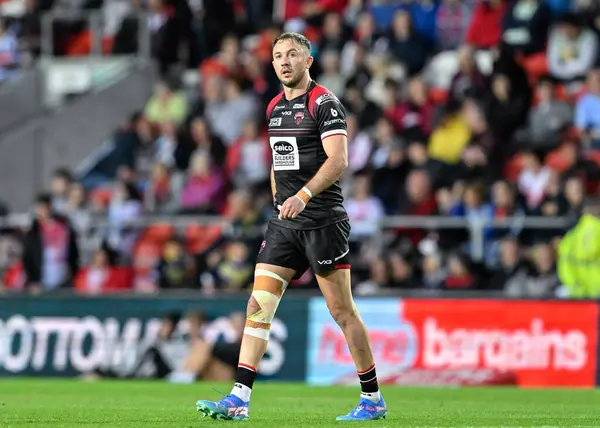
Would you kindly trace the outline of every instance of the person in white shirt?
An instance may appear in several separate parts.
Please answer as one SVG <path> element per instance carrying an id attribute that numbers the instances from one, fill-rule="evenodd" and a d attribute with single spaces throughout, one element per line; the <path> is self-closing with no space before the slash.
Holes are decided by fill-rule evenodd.
<path id="1" fill-rule="evenodd" d="M 365 174 L 355 175 L 353 196 L 347 200 L 346 207 L 352 228 L 350 235 L 351 239 L 363 239 L 368 237 L 375 233 L 378 227 L 378 223 L 384 215 L 384 210 L 381 201 L 371 194 L 370 187 L 371 184 L 369 176 Z"/>

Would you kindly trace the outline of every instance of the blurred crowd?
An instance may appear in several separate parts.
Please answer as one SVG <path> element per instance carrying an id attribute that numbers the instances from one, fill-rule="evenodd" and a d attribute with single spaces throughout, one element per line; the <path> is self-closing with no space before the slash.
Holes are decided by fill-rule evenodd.
<path id="1" fill-rule="evenodd" d="M 337 95 L 347 109 L 349 168 L 342 181 L 352 226 L 353 282 L 357 293 L 374 294 L 385 288 L 467 289 L 504 291 L 508 296 L 536 297 L 561 295 L 561 281 L 557 272 L 557 249 L 564 232 L 575 224 L 596 194 L 600 173 L 600 5 L 592 0 L 396 0 L 366 0 L 204 1 L 199 4 L 155 0 L 149 4 L 164 11 L 151 22 L 164 33 L 152 45 L 162 73 L 152 98 L 113 135 L 114 147 L 79 177 L 67 170 L 57 170 L 49 193 L 37 200 L 37 220 L 25 236 L 17 261 L 11 264 L 4 281 L 13 288 L 51 289 L 71 283 L 83 293 L 130 289 L 148 293 L 161 289 L 185 288 L 241 290 L 251 286 L 253 264 L 272 205 L 269 187 L 270 155 L 265 126 L 265 106 L 281 90 L 271 65 L 271 42 L 283 31 L 301 31 L 313 42 L 313 78 Z M 447 226 L 378 228 L 383 217 L 395 215 L 437 216 L 485 225 L 477 243 L 466 229 Z M 221 216 L 215 224 L 166 222 L 147 227 L 136 226 L 151 213 L 182 218 L 187 215 Z M 526 228 L 521 220 L 533 216 L 549 219 L 566 218 L 564 226 Z M 124 20 L 112 42 L 127 41 L 130 29 Z M 298 288 L 314 287 L 314 279 L 309 272 L 293 285 Z M 93 257 L 84 257 L 82 248 L 94 243 Z M 492 222 L 510 219 L 507 227 L 492 227 Z M 0 31 L 0 60 L 4 45 Z M 136 48 L 122 45 L 123 52 Z"/>

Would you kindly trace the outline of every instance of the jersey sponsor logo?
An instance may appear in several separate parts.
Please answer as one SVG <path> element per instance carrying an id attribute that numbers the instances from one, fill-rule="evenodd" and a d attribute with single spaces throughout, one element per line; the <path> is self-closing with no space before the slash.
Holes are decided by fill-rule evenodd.
<path id="1" fill-rule="evenodd" d="M 324 122 L 324 126 L 328 126 L 339 123 L 340 124 L 341 124 L 345 123 L 344 119 L 336 118 L 338 119 L 334 119 L 330 120 Z"/>
<path id="2" fill-rule="evenodd" d="M 296 125 L 300 125 L 302 121 L 304 118 L 304 113 L 302 112 L 297 112 L 294 117 Z"/>
<path id="3" fill-rule="evenodd" d="M 330 101 L 335 101 L 336 99 L 334 95 L 330 93 L 325 93 L 317 98 L 315 102 L 316 102 L 317 105 L 320 105 Z"/>
<path id="4" fill-rule="evenodd" d="M 301 109 L 305 108 L 305 104 L 294 104 L 292 108 L 295 109 Z"/>
<path id="5" fill-rule="evenodd" d="M 288 110 L 289 111 L 284 111 L 280 113 L 283 115 L 288 116 L 292 114 L 292 112 Z"/>
<path id="6" fill-rule="evenodd" d="M 338 111 L 336 109 L 332 108 L 330 110 L 331 114 L 333 117 L 337 117 L 338 115 Z"/>
<path id="7" fill-rule="evenodd" d="M 273 163 L 273 167 L 275 171 L 294 170 L 300 170 L 299 157 L 299 153 L 297 141 L 295 137 L 270 137 L 270 144 L 272 149 Z"/>
<path id="8" fill-rule="evenodd" d="M 274 127 L 281 126 L 282 120 L 282 118 L 280 117 L 278 118 L 271 118 L 269 123 L 269 127 L 273 126 Z"/>
<path id="9" fill-rule="evenodd" d="M 274 110 L 278 110 L 283 109 L 286 107 L 283 105 L 278 105 L 274 107 Z"/>

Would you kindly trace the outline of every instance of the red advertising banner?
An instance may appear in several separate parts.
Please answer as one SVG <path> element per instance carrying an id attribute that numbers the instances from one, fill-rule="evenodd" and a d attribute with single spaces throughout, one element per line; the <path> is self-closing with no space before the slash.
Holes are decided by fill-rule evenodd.
<path id="1" fill-rule="evenodd" d="M 355 302 L 368 328 L 381 383 L 411 385 L 518 385 L 522 387 L 595 387 L 596 381 L 598 331 L 598 306 L 594 302 L 484 300 L 358 298 Z M 307 382 L 314 384 L 356 383 L 355 369 L 343 335 L 330 316 L 323 299 L 311 299 L 309 307 L 309 332 Z"/>
<path id="2" fill-rule="evenodd" d="M 514 374 L 518 385 L 526 387 L 568 386 L 595 387 L 597 361 L 598 309 L 595 302 L 551 302 L 486 300 L 402 300 L 404 321 L 413 325 L 420 340 L 420 351 L 415 362 L 416 367 L 432 369 L 458 369 L 462 368 L 498 370 Z"/>

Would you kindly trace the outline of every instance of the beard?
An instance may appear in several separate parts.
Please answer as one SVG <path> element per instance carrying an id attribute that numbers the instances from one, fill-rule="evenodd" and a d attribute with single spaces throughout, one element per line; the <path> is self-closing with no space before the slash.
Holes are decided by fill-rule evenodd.
<path id="1" fill-rule="evenodd" d="M 292 88 L 296 88 L 302 79 L 304 75 L 303 71 L 302 73 L 295 74 L 291 77 L 287 79 L 281 78 L 280 77 L 280 81 L 285 87 Z"/>

